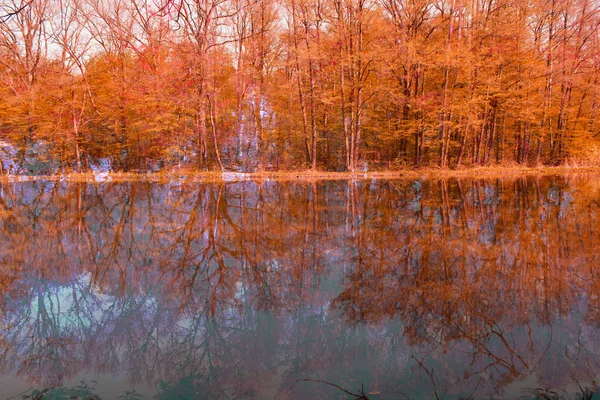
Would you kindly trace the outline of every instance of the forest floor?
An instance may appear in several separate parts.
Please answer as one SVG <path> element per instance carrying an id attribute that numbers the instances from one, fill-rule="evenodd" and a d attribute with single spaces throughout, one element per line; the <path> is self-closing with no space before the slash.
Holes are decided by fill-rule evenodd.
<path id="1" fill-rule="evenodd" d="M 281 181 L 302 181 L 362 179 L 430 179 L 463 178 L 497 178 L 509 176 L 534 176 L 576 174 L 600 174 L 600 167 L 548 166 L 535 167 L 513 166 L 488 166 L 484 167 L 466 167 L 458 169 L 442 169 L 434 167 L 428 167 L 413 169 L 359 172 L 335 172 L 306 170 L 302 171 L 270 171 L 247 173 L 211 171 L 199 171 L 187 169 L 179 169 L 166 171 L 145 173 L 131 172 L 93 172 L 35 176 L 17 175 L 4 175 L 0 177 L 0 182 L 33 181 L 109 182 L 125 182 L 138 181 L 167 182 L 175 179 L 181 181 L 213 183 L 227 182 L 272 180 Z"/>

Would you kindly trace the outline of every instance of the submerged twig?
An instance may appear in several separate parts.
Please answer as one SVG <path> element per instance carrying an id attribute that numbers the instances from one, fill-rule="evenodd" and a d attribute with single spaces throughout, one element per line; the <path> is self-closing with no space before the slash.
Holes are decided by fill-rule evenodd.
<path id="1" fill-rule="evenodd" d="M 295 381 L 288 391 L 289 392 L 294 388 L 297 383 L 302 382 L 313 382 L 326 384 L 336 388 L 344 392 L 345 393 L 355 397 L 356 399 L 369 400 L 369 398 L 365 395 L 364 390 L 364 384 L 361 384 L 361 389 L 359 393 L 353 393 L 333 383 L 321 380 L 315 379 L 305 378 L 307 379 L 299 379 Z"/>

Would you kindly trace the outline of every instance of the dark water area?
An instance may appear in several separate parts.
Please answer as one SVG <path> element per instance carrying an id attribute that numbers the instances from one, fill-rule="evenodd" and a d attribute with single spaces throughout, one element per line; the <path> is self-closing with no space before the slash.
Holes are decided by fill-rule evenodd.
<path id="1" fill-rule="evenodd" d="M 556 395 L 576 399 L 594 390 L 600 367 L 600 176 L 587 175 L 490 179 L 320 181 L 284 183 L 271 181 L 216 184 L 185 183 L 111 183 L 21 182 L 0 184 L 0 398 L 86 398 L 118 399 L 298 399 L 353 398 L 340 389 L 375 399 L 531 398 Z"/>

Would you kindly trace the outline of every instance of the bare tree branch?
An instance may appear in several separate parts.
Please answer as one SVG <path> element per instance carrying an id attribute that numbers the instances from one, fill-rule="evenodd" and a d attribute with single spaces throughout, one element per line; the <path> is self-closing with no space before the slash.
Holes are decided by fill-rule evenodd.
<path id="1" fill-rule="evenodd" d="M 29 0 L 23 4 L 18 8 L 1 16 L 0 17 L 0 22 L 5 23 L 12 17 L 17 15 L 23 11 L 26 8 L 33 3 L 34 0 Z"/>

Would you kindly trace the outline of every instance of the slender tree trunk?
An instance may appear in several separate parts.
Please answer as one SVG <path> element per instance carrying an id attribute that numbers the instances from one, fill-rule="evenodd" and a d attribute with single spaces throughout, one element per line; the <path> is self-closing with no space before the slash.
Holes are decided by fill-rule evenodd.
<path id="1" fill-rule="evenodd" d="M 312 170 L 316 170 L 317 164 L 317 140 L 316 117 L 315 90 L 315 82 L 314 84 L 315 77 L 313 61 L 311 51 L 311 46 L 309 36 L 309 22 L 306 15 L 304 23 L 305 27 L 305 38 L 307 50 L 309 79 L 309 98 L 311 118 L 311 151 L 310 157 Z"/>
<path id="2" fill-rule="evenodd" d="M 346 116 L 346 103 L 345 82 L 344 59 L 343 48 L 341 34 L 340 37 L 340 52 L 339 75 L 340 87 L 341 109 L 341 118 L 345 147 L 345 167 L 349 170 L 351 165 L 350 156 L 350 150 L 349 135 Z"/>
<path id="3" fill-rule="evenodd" d="M 215 116 L 216 112 L 216 102 L 214 98 L 214 93 L 212 99 L 211 103 L 210 112 L 210 117 L 211 129 L 215 154 L 220 170 L 224 172 L 224 168 L 221 157 L 218 144 L 216 126 Z"/>
<path id="4" fill-rule="evenodd" d="M 312 165 L 311 158 L 311 153 L 309 145 L 308 124 L 308 120 L 304 95 L 299 58 L 299 50 L 297 34 L 296 16 L 297 10 L 296 5 L 294 0 L 292 0 L 292 32 L 293 38 L 292 38 L 294 49 L 294 56 L 296 72 L 298 93 L 299 95 L 299 100 L 301 109 L 303 133 L 305 148 L 306 162 L 310 165 Z"/>
<path id="5" fill-rule="evenodd" d="M 206 120 L 207 116 L 206 107 L 206 96 L 203 82 L 199 91 L 199 100 L 197 105 L 196 122 L 197 148 L 197 160 L 199 168 L 206 168 L 207 157 L 206 150 L 206 145 L 207 129 Z"/>
<path id="6" fill-rule="evenodd" d="M 439 129 L 440 133 L 440 160 L 439 165 L 444 169 L 447 165 L 448 150 L 449 138 L 449 128 L 448 123 L 450 122 L 448 119 L 448 104 L 450 73 L 450 55 L 452 39 L 454 27 L 454 18 L 455 0 L 452 0 L 452 3 L 450 13 L 450 22 L 446 53 L 446 63 L 444 77 L 443 93 L 442 108 L 439 119 L 440 119 L 440 125 Z"/>

